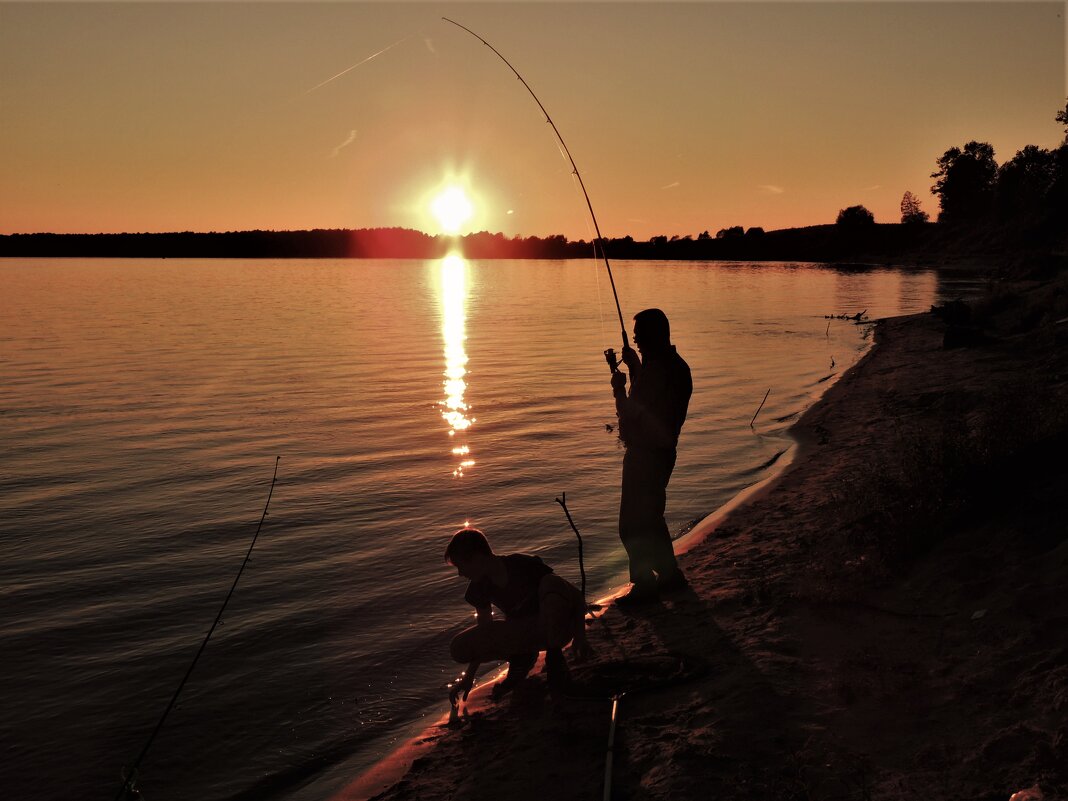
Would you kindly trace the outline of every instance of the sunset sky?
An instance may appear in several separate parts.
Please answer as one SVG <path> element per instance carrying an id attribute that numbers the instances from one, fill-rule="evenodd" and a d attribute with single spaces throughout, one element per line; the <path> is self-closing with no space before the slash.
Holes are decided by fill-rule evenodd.
<path id="1" fill-rule="evenodd" d="M 839 3 L 259 3 L 0 3 L 0 233 L 410 227 L 436 233 L 440 228 L 427 209 L 436 192 L 451 181 L 465 187 L 476 207 L 469 228 L 525 235 L 591 237 L 587 209 L 551 132 L 529 94 L 489 49 L 439 17 L 448 15 L 484 36 L 522 73 L 552 115 L 580 167 L 605 236 L 687 235 L 734 225 L 777 228 L 833 222 L 839 208 L 864 203 L 880 222 L 897 222 L 903 191 L 916 193 L 933 216 L 938 205 L 928 192 L 935 160 L 946 148 L 976 139 L 993 143 L 1000 163 L 1026 144 L 1054 147 L 1065 135 L 1054 114 L 1065 106 L 1065 2 Z M 323 82 L 384 48 L 391 49 L 327 83 Z"/>

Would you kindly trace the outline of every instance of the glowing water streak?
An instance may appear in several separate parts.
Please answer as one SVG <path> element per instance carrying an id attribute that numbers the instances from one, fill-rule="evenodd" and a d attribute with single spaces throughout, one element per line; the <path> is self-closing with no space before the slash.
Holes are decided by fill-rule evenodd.
<path id="1" fill-rule="evenodd" d="M 465 349 L 466 332 L 467 264 L 463 258 L 455 254 L 451 254 L 441 261 L 440 274 L 442 309 L 442 333 L 444 344 L 445 367 L 443 385 L 446 398 L 439 403 L 443 408 L 441 413 L 449 428 L 449 437 L 455 437 L 458 432 L 466 432 L 476 420 L 468 416 L 469 407 L 465 400 L 467 367 L 468 358 Z M 455 443 L 451 453 L 462 458 L 453 472 L 453 477 L 462 477 L 465 468 L 473 466 L 475 462 L 470 456 L 470 446 L 466 443 Z"/>

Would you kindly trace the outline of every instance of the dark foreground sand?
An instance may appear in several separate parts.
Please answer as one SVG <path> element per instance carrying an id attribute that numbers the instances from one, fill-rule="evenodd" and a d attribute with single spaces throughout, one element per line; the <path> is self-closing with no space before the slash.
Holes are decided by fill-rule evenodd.
<path id="1" fill-rule="evenodd" d="M 736 511 L 681 558 L 693 590 L 638 615 L 611 607 L 588 627 L 596 659 L 573 670 L 580 688 L 604 694 L 631 687 L 621 702 L 611 793 L 617 799 L 983 799 L 1007 801 L 1014 792 L 1037 785 L 1046 799 L 1068 799 L 1068 473 L 1063 458 L 1068 400 L 1068 315 L 1063 289 L 1048 284 L 979 303 L 986 341 L 945 350 L 946 322 L 931 314 L 882 321 L 876 328 L 876 347 L 794 426 L 802 450 L 770 489 Z M 538 677 L 525 692 L 497 704 L 478 697 L 463 728 L 430 730 L 405 776 L 376 797 L 382 799 L 602 799 L 610 704 L 602 700 L 549 700 Z M 341 798 L 367 796 L 367 782 L 352 785 Z"/>

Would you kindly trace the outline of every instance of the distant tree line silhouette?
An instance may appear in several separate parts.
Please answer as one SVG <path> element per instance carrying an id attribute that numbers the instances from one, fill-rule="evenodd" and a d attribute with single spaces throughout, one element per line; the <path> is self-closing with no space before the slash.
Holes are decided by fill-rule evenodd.
<path id="1" fill-rule="evenodd" d="M 62 234 L 15 234 L 0 238 L 0 254 L 8 256 L 56 256 L 166 258 L 302 258 L 399 257 L 428 258 L 437 255 L 440 249 L 435 239 L 421 232 L 402 228 L 352 229 L 323 229 L 296 231 L 178 232 L 170 233 Z"/>
<path id="2" fill-rule="evenodd" d="M 1065 141 L 1052 151 L 1029 144 L 999 166 L 991 144 L 975 141 L 947 149 L 936 161 L 931 191 L 939 200 L 937 223 L 931 223 L 918 198 L 909 190 L 902 196 L 900 223 L 877 223 L 872 212 L 860 204 L 842 208 L 834 224 L 770 231 L 757 227 L 730 226 L 692 236 L 658 235 L 641 242 L 629 236 L 606 239 L 602 246 L 608 257 L 632 259 L 755 260 L 884 260 L 1028 248 L 1064 249 L 1068 220 L 1068 102 L 1055 119 L 1066 127 Z M 413 229 L 393 228 L 270 231 L 91 234 L 0 234 L 0 256 L 45 257 L 237 258 L 440 258 L 455 250 L 472 259 L 523 258 L 565 259 L 591 257 L 602 250 L 595 242 L 572 241 L 559 234 L 546 237 L 507 237 L 501 233 L 477 232 L 460 237 L 432 236 Z"/>
<path id="3" fill-rule="evenodd" d="M 602 248 L 587 240 L 570 241 L 560 234 L 543 237 L 508 237 L 501 233 L 478 232 L 459 237 L 433 236 L 403 227 L 371 229 L 320 229 L 304 231 L 273 231 L 86 234 L 61 234 L 43 233 L 0 235 L 0 257 L 213 258 L 388 258 L 435 259 L 456 251 L 469 259 L 562 259 L 599 257 Z M 721 230 L 714 236 L 705 231 L 696 237 L 657 235 L 644 242 L 629 236 L 605 239 L 603 247 L 609 258 L 667 260 L 791 260 L 824 261 L 865 256 L 899 257 L 917 246 L 926 231 L 903 231 L 903 226 L 873 223 L 865 229 L 848 230 L 851 226 L 829 225 L 766 232 L 761 228 L 736 226 Z"/>
<path id="4" fill-rule="evenodd" d="M 394 227 L 367 229 L 323 229 L 292 231 L 185 232 L 169 233 L 62 234 L 43 233 L 0 235 L 0 256 L 148 258 L 439 258 L 457 250 L 470 258 L 573 258 L 591 255 L 593 244 L 582 241 L 572 242 L 562 236 L 509 238 L 500 233 L 478 232 L 459 237 L 429 235 L 416 230 Z"/>

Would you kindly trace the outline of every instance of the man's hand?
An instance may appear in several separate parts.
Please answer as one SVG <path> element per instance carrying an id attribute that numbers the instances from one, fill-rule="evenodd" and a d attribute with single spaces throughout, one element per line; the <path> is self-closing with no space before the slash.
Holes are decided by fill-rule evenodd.
<path id="1" fill-rule="evenodd" d="M 611 385 L 615 394 L 625 390 L 627 378 L 626 374 L 619 371 L 614 371 L 611 376 Z"/>
<path id="2" fill-rule="evenodd" d="M 632 374 L 634 374 L 641 369 L 641 362 L 638 353 L 627 344 L 622 351 L 622 360 Z"/>

